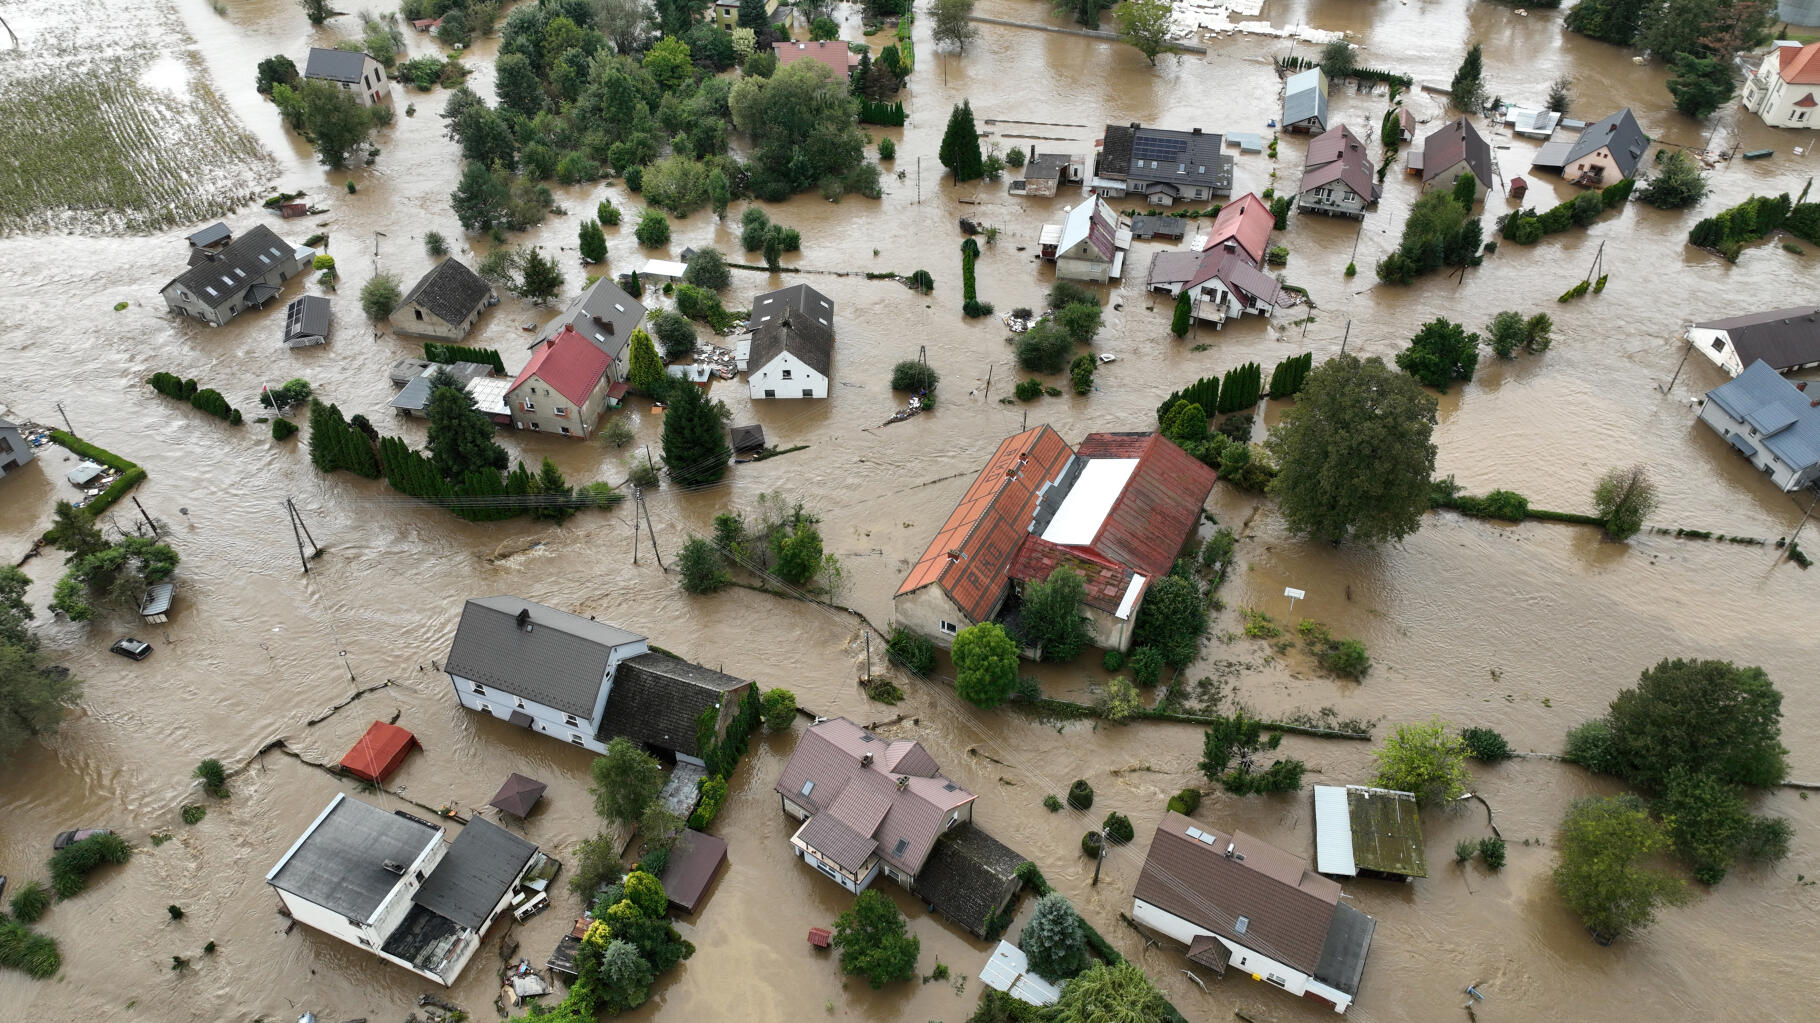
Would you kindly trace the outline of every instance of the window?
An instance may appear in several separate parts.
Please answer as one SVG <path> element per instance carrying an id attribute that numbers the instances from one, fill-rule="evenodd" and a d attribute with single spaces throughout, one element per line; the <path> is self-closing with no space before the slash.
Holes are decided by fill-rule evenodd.
<path id="1" fill-rule="evenodd" d="M 575 715 L 570 714 L 565 716 L 565 724 L 572 727 L 578 727 L 579 723 Z"/>
<path id="2" fill-rule="evenodd" d="M 566 436 L 571 435 L 570 429 L 566 426 L 561 426 L 560 429 L 561 434 Z"/>
<path id="3" fill-rule="evenodd" d="M 799 791 L 801 795 L 808 796 L 811 794 L 815 784 L 813 780 L 809 779 L 804 782 Z"/>
<path id="4" fill-rule="evenodd" d="M 805 388 L 802 392 L 802 397 L 806 398 L 810 398 L 814 397 L 813 389 Z"/>
<path id="5" fill-rule="evenodd" d="M 786 368 L 781 371 L 781 378 L 787 380 L 792 379 L 792 370 Z"/>
<path id="6" fill-rule="evenodd" d="M 472 686 L 472 692 L 481 695 L 487 695 L 484 686 L 478 683 L 474 683 Z"/>
<path id="7" fill-rule="evenodd" d="M 424 319 L 422 310 L 419 308 L 414 308 L 414 313 L 416 321 L 421 321 Z"/>
<path id="8" fill-rule="evenodd" d="M 1274 985 L 1282 988 L 1286 988 L 1287 982 L 1286 978 L 1273 974 L 1268 974 L 1265 979 Z"/>
<path id="9" fill-rule="evenodd" d="M 908 846 L 908 840 L 904 838 L 897 839 L 894 849 L 893 855 L 900 858 L 906 853 Z"/>
<path id="10" fill-rule="evenodd" d="M 425 880 L 425 876 L 422 871 L 415 871 L 414 874 L 416 882 L 422 884 Z"/>
<path id="11" fill-rule="evenodd" d="M 553 414 L 559 417 L 567 418 L 569 411 L 567 407 L 558 406 L 553 409 Z"/>
<path id="12" fill-rule="evenodd" d="M 939 622 L 940 628 L 943 632 L 951 635 L 957 633 L 957 628 L 955 624 L 945 620 Z"/>
<path id="13" fill-rule="evenodd" d="M 775 390 L 767 389 L 764 393 L 764 397 L 769 398 L 775 398 L 776 394 Z"/>
<path id="14" fill-rule="evenodd" d="M 533 401 L 527 400 L 523 400 L 521 403 L 521 409 L 525 412 L 532 412 L 536 411 L 536 407 Z"/>
<path id="15" fill-rule="evenodd" d="M 584 745 L 584 741 L 581 736 L 571 733 L 568 740 L 572 743 L 579 746 Z"/>
<path id="16" fill-rule="evenodd" d="M 523 699 L 515 699 L 515 704 L 517 708 L 521 710 L 525 709 L 525 705 Z"/>
<path id="17" fill-rule="evenodd" d="M 1247 916 L 1240 915 L 1237 919 L 1234 928 L 1235 933 L 1243 934 L 1247 932 L 1249 920 Z"/>
<path id="18" fill-rule="evenodd" d="M 1712 342 L 1711 346 L 1714 351 L 1723 351 L 1725 346 L 1725 340 L 1716 337 Z"/>

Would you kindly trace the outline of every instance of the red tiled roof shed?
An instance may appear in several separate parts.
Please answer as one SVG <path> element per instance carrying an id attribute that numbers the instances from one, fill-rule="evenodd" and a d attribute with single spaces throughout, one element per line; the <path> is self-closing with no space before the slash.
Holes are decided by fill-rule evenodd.
<path id="1" fill-rule="evenodd" d="M 411 732 L 395 725 L 376 721 L 342 759 L 339 766 L 348 773 L 376 784 L 381 782 L 399 767 L 412 747 L 422 747 Z"/>

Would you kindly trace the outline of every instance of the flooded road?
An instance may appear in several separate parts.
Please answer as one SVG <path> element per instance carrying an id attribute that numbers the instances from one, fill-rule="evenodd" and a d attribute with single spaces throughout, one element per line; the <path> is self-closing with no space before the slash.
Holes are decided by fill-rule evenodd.
<path id="1" fill-rule="evenodd" d="M 216 329 L 167 317 L 157 291 L 182 265 L 187 224 L 155 237 L 0 238 L 0 399 L 15 417 L 53 423 L 59 399 L 80 434 L 149 470 L 137 493 L 183 555 L 177 611 L 164 627 L 109 613 L 83 625 L 39 619 L 44 643 L 88 682 L 82 707 L 55 737 L 10 761 L 0 809 L 0 874 L 39 877 L 51 835 L 65 827 L 114 826 L 137 846 L 135 858 L 44 918 L 65 956 L 60 983 L 0 972 L 0 1016 L 37 1019 L 404 1018 L 425 982 L 304 927 L 284 936 L 263 874 L 343 784 L 276 751 L 253 760 L 199 826 L 178 820 L 199 758 L 242 764 L 274 738 L 308 759 L 335 762 L 373 719 L 399 718 L 425 745 L 391 782 L 403 799 L 468 812 L 514 770 L 552 783 L 525 834 L 561 857 L 595 830 L 583 753 L 461 711 L 437 672 L 465 597 L 513 592 L 638 630 L 679 655 L 796 692 L 802 705 L 924 741 L 949 775 L 979 795 L 976 821 L 1036 864 L 1193 1019 L 1309 1020 L 1331 1016 L 1236 975 L 1195 986 L 1177 950 L 1143 945 L 1120 920 L 1166 795 L 1197 781 L 1197 728 L 1058 726 L 960 705 L 950 689 L 913 682 L 895 709 L 864 699 L 862 634 L 849 616 L 742 590 L 689 598 L 645 554 L 634 567 L 629 513 L 587 513 L 562 526 L 466 523 L 363 479 L 315 474 L 300 440 L 273 442 L 262 425 L 233 428 L 157 396 L 142 381 L 162 369 L 194 377 L 251 411 L 260 386 L 302 375 L 325 398 L 421 445 L 422 421 L 393 421 L 386 368 L 419 347 L 366 326 L 356 296 L 375 264 L 412 281 L 429 267 L 424 232 L 463 237 L 446 201 L 459 170 L 436 114 L 447 93 L 394 92 L 399 112 L 374 167 L 326 174 L 252 87 L 257 60 L 331 38 L 281 0 L 228 0 L 227 15 L 188 0 L 176 6 L 220 94 L 280 166 L 273 189 L 307 189 L 331 213 L 274 226 L 292 241 L 326 230 L 343 275 L 330 346 L 285 351 L 276 307 Z M 1609 466 L 1645 462 L 1663 491 L 1657 523 L 1772 538 L 1790 533 L 1801 513 L 1694 423 L 1687 402 L 1722 379 L 1697 358 L 1666 397 L 1687 322 L 1781 305 L 1813 291 L 1815 257 L 1759 243 L 1734 266 L 1681 244 L 1698 213 L 1628 207 L 1528 248 L 1506 246 L 1462 280 L 1376 288 L 1369 267 L 1395 245 L 1416 187 L 1397 173 L 1364 225 L 1296 216 L 1278 238 L 1317 308 L 1175 340 L 1141 280 L 1155 243 L 1137 243 L 1096 347 L 1116 355 L 1091 394 L 1001 406 L 1018 374 L 1001 325 L 959 317 L 959 216 L 1002 228 L 979 262 L 978 295 L 1001 310 L 1037 304 L 1054 277 L 1032 258 L 1038 231 L 1076 198 L 1013 200 L 999 183 L 943 184 L 935 156 L 949 107 L 967 97 L 994 142 L 1087 153 L 1106 120 L 1258 133 L 1277 110 L 1279 85 L 1267 62 L 1289 42 L 1239 34 L 1150 70 L 1136 51 L 1085 38 L 987 26 L 964 57 L 937 54 L 922 23 L 904 127 L 884 200 L 799 198 L 766 208 L 805 239 L 787 262 L 810 270 L 930 270 L 938 287 L 925 298 L 889 281 L 737 272 L 727 306 L 804 279 L 837 302 L 839 344 L 830 401 L 753 407 L 733 385 L 712 392 L 793 455 L 743 467 L 701 493 L 655 492 L 649 510 L 664 551 L 773 490 L 815 511 L 848 576 L 840 601 L 885 624 L 896 584 L 997 442 L 1029 419 L 1063 433 L 1151 429 L 1160 398 L 1197 377 L 1307 351 L 1392 356 L 1423 321 L 1444 314 L 1477 329 L 1501 308 L 1553 315 L 1558 339 L 1547 355 L 1496 363 L 1442 399 L 1438 467 L 1473 492 L 1514 488 L 1540 507 L 1587 511 L 1594 479 Z M 1794 777 L 1820 781 L 1820 694 L 1813 683 L 1820 581 L 1761 549 L 1643 535 L 1629 545 L 1602 544 L 1591 529 L 1540 522 L 1511 527 L 1440 514 L 1404 543 L 1370 552 L 1290 539 L 1269 507 L 1221 485 L 1208 507 L 1245 538 L 1196 677 L 1225 678 L 1230 698 L 1272 714 L 1323 709 L 1387 723 L 1431 716 L 1500 729 L 1516 748 L 1547 751 L 1661 656 L 1713 656 L 1763 665 L 1781 686 Z M 1455 839 L 1488 833 L 1478 807 L 1429 815 L 1430 879 L 1347 889 L 1380 926 L 1354 1017 L 1369 1021 L 1451 1019 L 1475 982 L 1481 1020 L 1635 1019 L 1805 1018 L 1820 897 L 1796 878 L 1820 874 L 1820 812 L 1790 791 L 1761 802 L 1799 829 L 1790 859 L 1772 869 L 1742 868 L 1636 939 L 1598 949 L 1559 904 L 1548 878 L 1554 825 L 1572 797 L 1607 789 L 1564 764 L 1521 760 L 1474 773 L 1512 848 L 1501 874 L 1446 862 Z M 977 980 L 866 989 L 800 943 L 848 899 L 788 856 L 787 826 L 770 790 L 793 739 L 755 741 L 715 831 L 730 842 L 731 865 L 686 931 L 699 950 L 633 1018 L 961 1020 L 973 1011 Z M 1364 63 L 1446 83 L 1469 37 L 1485 43 L 1489 91 L 1534 103 L 1558 73 L 1575 77 L 1573 114 L 1590 120 L 1626 103 L 1657 139 L 1697 146 L 1705 129 L 1672 111 L 1659 68 L 1558 29 L 1559 13 L 1480 5 L 1271 2 L 1262 17 L 1358 33 Z M 1363 684 L 1337 684 L 1258 640 L 1226 640 L 1246 604 L 1287 620 L 1285 585 L 1307 590 L 1294 612 L 1366 641 L 1376 666 Z M 1720 165 L 1704 213 L 1759 192 L 1800 191 L 1814 164 L 1787 155 L 1798 139 L 1727 110 L 1742 149 L 1777 148 L 1774 160 Z M 14 561 L 45 526 L 69 465 L 55 449 L 0 489 L 0 555 Z M 1108 857 L 1097 888 L 1076 842 L 1091 822 L 1039 806 L 1082 773 L 1141 836 Z M 1196 816 L 1312 854 L 1309 800 L 1208 796 Z M 623 479 L 628 449 L 514 433 L 500 438 L 514 457 L 555 459 L 572 482 Z M 886 429 L 889 367 L 923 349 L 943 378 L 938 411 Z M 734 253 L 738 234 L 701 212 L 677 224 L 666 251 L 641 251 L 625 226 L 607 229 L 613 273 L 708 243 Z M 889 886 L 923 941 L 922 973 L 939 960 L 970 979 L 988 951 Z M 541 310 L 507 297 L 471 337 L 517 368 Z M 1290 737 L 1284 745 L 1328 782 L 1363 780 L 1370 746 Z M 1278 158 L 1239 156 L 1235 194 L 1297 180 L 1304 141 L 1284 138 Z M 511 935 L 537 963 L 567 928 L 575 903 L 568 897 Z M 572 214 L 511 240 L 561 250 L 570 296 L 581 284 Z M 1533 142 L 1497 135 L 1502 173 L 1531 179 L 1534 206 L 1570 190 L 1526 171 Z M 447 995 L 483 1019 L 496 992 L 490 952 Z M 1384 97 L 1334 91 L 1335 115 L 1374 140 Z M 570 211 L 642 204 L 615 183 L 555 189 Z M 293 498 L 326 553 L 302 575 L 281 502 Z M 1602 245 L 1610 282 L 1603 294 L 1556 305 Z M 1039 669 L 1056 693 L 1085 693 L 1102 673 L 1086 664 Z M 1031 0 L 986 0 L 978 13 L 1027 21 L 1047 16 Z M 27 563 L 41 610 L 61 569 L 54 555 Z M 129 631 L 159 647 L 136 665 L 105 652 Z M 472 52 L 475 90 L 490 96 L 490 39 Z M 305 725 L 358 688 L 394 680 L 315 727 Z M 636 406 L 637 448 L 658 443 L 661 423 Z M 1418 118 L 1441 118 L 1435 98 L 1415 95 Z M 239 229 L 268 216 L 250 208 L 226 218 Z M 1487 202 L 1486 223 L 1513 205 L 1498 192 Z"/>

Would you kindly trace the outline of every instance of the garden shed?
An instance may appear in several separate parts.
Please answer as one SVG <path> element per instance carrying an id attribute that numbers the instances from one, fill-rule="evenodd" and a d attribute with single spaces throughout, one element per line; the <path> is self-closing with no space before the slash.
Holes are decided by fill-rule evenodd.
<path id="1" fill-rule="evenodd" d="M 378 784 L 399 768 L 412 747 L 422 748 L 412 732 L 395 725 L 376 721 L 342 759 L 339 765 L 346 772 L 362 779 Z"/>

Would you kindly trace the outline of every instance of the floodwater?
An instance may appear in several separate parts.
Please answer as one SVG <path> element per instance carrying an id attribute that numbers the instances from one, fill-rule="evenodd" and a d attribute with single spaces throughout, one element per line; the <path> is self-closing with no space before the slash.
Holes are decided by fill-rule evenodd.
<path id="1" fill-rule="evenodd" d="M 137 494 L 183 555 L 176 614 L 156 629 L 116 613 L 83 625 L 39 619 L 45 643 L 88 682 L 83 704 L 57 735 L 8 763 L 0 867 L 16 884 L 40 874 L 54 832 L 79 825 L 119 828 L 139 851 L 40 924 L 61 942 L 66 968 L 56 983 L 0 974 L 4 1016 L 37 1019 L 403 1018 L 428 983 L 303 927 L 285 936 L 262 876 L 343 783 L 263 746 L 276 738 L 307 759 L 334 762 L 372 720 L 398 718 L 424 742 L 379 801 L 471 811 L 513 770 L 552 783 L 525 834 L 561 856 L 594 830 L 583 753 L 461 711 L 436 672 L 465 597 L 509 591 L 619 623 L 689 658 L 796 692 L 803 706 L 917 738 L 978 798 L 977 822 L 1028 856 L 1193 1019 L 1315 1020 L 1328 1014 L 1236 975 L 1194 984 L 1177 949 L 1149 947 L 1119 921 L 1167 794 L 1197 781 L 1198 729 L 1056 725 L 959 706 L 949 689 L 915 682 L 895 709 L 863 698 L 864 634 L 850 616 L 742 590 L 688 598 L 633 541 L 629 510 L 582 515 L 564 526 L 465 523 L 364 480 L 314 473 L 299 441 L 275 443 L 259 425 L 234 429 L 156 396 L 142 381 L 157 370 L 181 371 L 253 410 L 259 386 L 302 375 L 323 397 L 421 443 L 421 421 L 392 422 L 385 369 L 417 344 L 371 333 L 355 299 L 375 263 L 412 281 L 428 267 L 423 233 L 462 237 L 445 201 L 458 167 L 435 115 L 444 97 L 401 91 L 375 167 L 325 174 L 252 88 L 256 61 L 327 39 L 282 0 L 228 0 L 227 15 L 181 0 L 179 13 L 223 98 L 278 160 L 273 189 L 306 190 L 331 213 L 278 227 L 291 239 L 326 230 L 343 275 L 332 345 L 293 353 L 278 346 L 279 307 L 213 329 L 166 317 L 157 290 L 182 264 L 184 226 L 157 237 L 0 239 L 1 397 L 15 417 L 54 423 L 59 399 L 80 434 L 148 468 Z M 1280 88 L 1267 63 L 1288 41 L 1238 35 L 1150 70 L 1135 51 L 1084 38 L 985 25 L 965 56 L 937 54 L 921 24 L 910 114 L 884 200 L 798 198 L 769 210 L 805 238 L 791 264 L 814 270 L 930 270 L 933 296 L 860 277 L 739 274 L 727 305 L 805 279 L 838 303 L 840 343 L 830 401 L 752 408 L 734 385 L 715 388 L 742 421 L 807 450 L 735 470 L 703 493 L 654 492 L 649 511 L 666 557 L 719 512 L 775 490 L 817 512 L 848 577 L 841 600 L 883 625 L 896 583 L 992 446 L 1026 422 L 1050 422 L 1064 435 L 1150 428 L 1160 397 L 1198 376 L 1307 351 L 1391 356 L 1423 320 L 1445 314 L 1477 328 L 1503 307 L 1555 316 L 1558 342 L 1545 356 L 1495 363 L 1441 400 L 1438 466 L 1472 491 L 1515 488 L 1541 507 L 1581 511 L 1605 467 L 1644 462 L 1663 490 L 1657 523 L 1775 539 L 1793 530 L 1802 513 L 1694 424 L 1688 402 L 1721 378 L 1695 358 L 1667 396 L 1686 322 L 1785 304 L 1813 291 L 1812 259 L 1764 242 L 1732 266 L 1682 245 L 1696 214 L 1630 206 L 1591 227 L 1500 251 L 1463 279 L 1374 288 L 1369 266 L 1393 246 L 1416 188 L 1398 174 L 1364 224 L 1296 217 L 1279 239 L 1317 307 L 1175 341 L 1141 280 L 1154 244 L 1138 243 L 1097 346 L 1116 355 L 1091 394 L 1001 406 L 1018 374 L 998 324 L 959 317 L 959 216 L 1003 229 L 979 263 L 979 296 L 1003 309 L 1038 304 L 1053 275 L 1030 257 L 1039 228 L 1074 199 L 1011 200 L 999 184 L 944 185 L 934 156 L 950 105 L 967 96 L 995 142 L 1085 152 L 1106 120 L 1264 132 Z M 1209 509 L 1244 534 L 1224 613 L 1191 677 L 1221 676 L 1231 698 L 1272 714 L 1323 709 L 1387 723 L 1433 716 L 1500 729 L 1520 749 L 1547 751 L 1661 656 L 1713 656 L 1763 665 L 1782 686 L 1794 777 L 1820 781 L 1814 664 L 1820 579 L 1776 559 L 1775 550 L 1646 536 L 1620 546 L 1564 524 L 1508 526 L 1438 515 L 1404 543 L 1369 552 L 1288 538 L 1269 506 L 1219 486 Z M 1815 962 L 1818 813 L 1790 790 L 1760 802 L 1798 825 L 1793 853 L 1774 869 L 1741 868 L 1636 939 L 1599 949 L 1560 905 L 1549 883 L 1554 827 L 1569 800 L 1608 787 L 1549 760 L 1519 760 L 1474 773 L 1512 849 L 1500 874 L 1448 862 L 1454 840 L 1488 834 L 1480 806 L 1428 815 L 1430 879 L 1347 889 L 1380 926 L 1354 1017 L 1381 1021 L 1451 1019 L 1476 983 L 1479 1019 L 1706 1018 L 1800 1019 Z M 966 980 L 866 989 L 800 940 L 848 900 L 787 855 L 787 827 L 770 791 L 792 739 L 755 741 L 716 830 L 731 843 L 731 865 L 686 931 L 699 949 L 635 1018 L 957 1020 L 971 1013 L 986 949 L 885 885 L 910 915 L 926 974 L 938 959 Z M 1356 32 L 1368 62 L 1447 82 L 1469 37 L 1484 42 L 1490 90 L 1534 103 L 1557 74 L 1573 75 L 1576 117 L 1627 104 L 1656 138 L 1697 146 L 1704 128 L 1672 112 L 1660 69 L 1501 5 L 1273 3 L 1264 18 Z M 1259 640 L 1231 639 L 1242 604 L 1290 621 L 1284 586 L 1307 590 L 1294 611 L 1368 643 L 1376 665 L 1364 684 L 1338 684 Z M 1773 160 L 1720 165 L 1707 211 L 1759 192 L 1800 191 L 1813 166 L 1789 153 L 1799 139 L 1731 109 L 1719 117 L 1721 143 L 1778 150 Z M 18 558 L 67 491 L 57 450 L 0 489 L 0 552 Z M 1078 774 L 1137 825 L 1140 840 L 1109 855 L 1097 888 L 1077 840 L 1092 821 L 1040 809 Z M 1206 801 L 1196 816 L 1313 854 L 1307 795 Z M 501 441 L 526 460 L 554 457 L 573 482 L 622 478 L 630 449 L 516 433 Z M 888 367 L 923 350 L 944 379 L 936 412 L 889 427 Z M 701 212 L 677 224 L 668 253 L 640 253 L 627 226 L 608 230 L 614 272 L 703 243 L 734 250 L 738 236 Z M 1369 745 L 1289 737 L 1284 746 L 1330 782 L 1364 779 Z M 521 365 L 526 324 L 551 314 L 508 298 L 471 338 Z M 247 765 L 198 826 L 179 821 L 198 759 Z M 1239 156 L 1237 192 L 1294 183 L 1304 142 L 1285 138 L 1278 158 Z M 573 899 L 509 934 L 538 963 L 568 925 Z M 490 952 L 446 995 L 483 1019 L 496 990 Z M 563 249 L 570 294 L 581 284 L 570 215 L 512 240 Z M 639 205 L 618 184 L 557 189 L 570 210 Z M 1335 91 L 1336 115 L 1372 138 L 1384 99 Z M 326 551 L 303 575 L 282 505 L 289 497 Z M 1603 244 L 1607 290 L 1566 306 L 1553 298 L 1585 274 Z M 1039 670 L 1056 693 L 1085 693 L 1102 673 L 1084 664 Z M 1531 143 L 1498 133 L 1503 174 L 1525 173 Z M 105 652 L 129 631 L 159 647 L 138 665 Z M 40 609 L 60 568 L 54 556 L 27 563 Z M 1042 4 L 987 0 L 980 14 L 1042 20 Z M 314 727 L 304 724 L 361 687 L 395 680 Z M 475 88 L 489 95 L 489 40 L 474 51 Z M 658 442 L 658 419 L 634 407 L 639 446 Z M 1532 176 L 1538 204 L 1569 190 Z M 250 208 L 227 218 L 239 228 L 267 216 Z"/>

